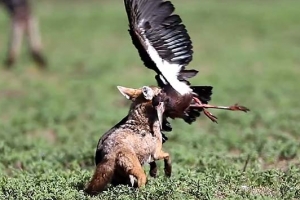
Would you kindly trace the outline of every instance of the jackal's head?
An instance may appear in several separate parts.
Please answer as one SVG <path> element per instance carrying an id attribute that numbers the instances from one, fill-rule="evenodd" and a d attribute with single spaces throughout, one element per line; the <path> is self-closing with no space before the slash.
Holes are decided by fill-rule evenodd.
<path id="1" fill-rule="evenodd" d="M 136 89 L 132 88 L 129 88 L 121 86 L 117 86 L 118 89 L 121 93 L 124 96 L 128 99 L 134 102 L 140 103 L 150 101 L 152 101 L 153 97 L 161 92 L 161 89 L 157 87 L 153 86 L 144 86 L 141 88 Z"/>
<path id="2" fill-rule="evenodd" d="M 164 110 L 164 105 L 162 101 L 158 106 L 153 107 L 152 101 L 154 97 L 161 93 L 161 89 L 157 87 L 153 86 L 144 86 L 141 88 L 136 89 L 119 86 L 117 86 L 118 89 L 121 93 L 124 96 L 128 99 L 132 101 L 131 108 L 131 110 L 135 109 L 150 110 L 156 110 L 158 119 L 161 125 L 162 123 L 162 117 Z"/>

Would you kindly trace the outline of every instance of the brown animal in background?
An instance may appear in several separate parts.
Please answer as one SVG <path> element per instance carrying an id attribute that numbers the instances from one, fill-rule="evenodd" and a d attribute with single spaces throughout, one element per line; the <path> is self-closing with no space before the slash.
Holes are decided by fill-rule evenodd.
<path id="1" fill-rule="evenodd" d="M 38 20 L 34 17 L 32 13 L 30 4 L 28 0 L 0 0 L 0 3 L 3 3 L 7 11 L 9 12 L 11 20 L 11 30 L 8 50 L 7 57 L 5 63 L 6 67 L 11 67 L 15 63 L 16 59 L 20 52 L 23 36 L 25 32 L 28 40 L 29 46 L 33 60 L 43 69 L 46 65 L 46 61 L 42 53 L 42 47 L 40 35 L 38 25 Z"/>
<path id="2" fill-rule="evenodd" d="M 85 189 L 85 192 L 92 195 L 95 195 L 102 191 L 108 183 L 117 184 L 124 184 L 128 183 L 132 186 L 143 187 L 146 183 L 147 178 L 142 166 L 146 163 L 152 163 L 156 160 L 164 159 L 165 169 L 165 176 L 171 176 L 171 162 L 170 155 L 162 150 L 162 135 L 156 109 L 152 105 L 152 101 L 153 97 L 161 92 L 161 88 L 144 86 L 142 89 L 134 89 L 122 87 L 117 87 L 123 95 L 132 101 L 132 103 L 127 117 L 126 117 L 101 137 L 98 143 L 95 160 L 97 165 L 93 176 Z M 156 167 L 151 169 L 150 173 L 156 174 Z"/>

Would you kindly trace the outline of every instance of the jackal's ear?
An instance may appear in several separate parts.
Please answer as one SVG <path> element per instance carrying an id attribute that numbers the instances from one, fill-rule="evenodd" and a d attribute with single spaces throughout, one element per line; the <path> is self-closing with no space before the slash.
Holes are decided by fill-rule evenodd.
<path id="1" fill-rule="evenodd" d="M 143 86 L 142 88 L 142 92 L 145 99 L 148 100 L 152 100 L 154 96 L 154 91 L 148 86 Z"/>
<path id="2" fill-rule="evenodd" d="M 126 98 L 130 100 L 134 100 L 137 97 L 142 93 L 141 89 L 136 89 L 123 87 L 121 86 L 117 86 L 118 90 L 120 91 L 122 95 L 126 97 Z"/>

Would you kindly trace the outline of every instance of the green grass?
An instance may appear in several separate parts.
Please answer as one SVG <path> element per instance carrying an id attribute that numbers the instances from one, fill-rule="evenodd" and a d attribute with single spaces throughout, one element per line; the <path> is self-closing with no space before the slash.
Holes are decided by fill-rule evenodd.
<path id="1" fill-rule="evenodd" d="M 231 0 L 227 1 L 203 0 L 173 1 L 190 33 L 194 48 L 194 59 L 188 68 L 195 68 L 201 72 L 191 82 L 196 85 L 214 85 L 213 104 L 230 105 L 237 102 L 250 108 L 251 112 L 247 114 L 222 111 L 212 111 L 219 119 L 219 124 L 214 124 L 203 116 L 191 126 L 179 120 L 172 121 L 173 132 L 167 133 L 169 140 L 164 146 L 165 150 L 171 154 L 173 163 L 173 174 L 170 180 L 163 177 L 163 167 L 160 161 L 160 173 L 157 179 L 150 178 L 145 188 L 134 190 L 124 186 L 112 187 L 95 198 L 86 197 L 82 190 L 83 186 L 89 181 L 94 169 L 94 154 L 97 143 L 102 134 L 127 114 L 129 104 L 116 89 L 117 85 L 136 87 L 156 84 L 153 72 L 145 68 L 132 44 L 127 31 L 127 21 L 122 1 L 36 1 L 35 9 L 41 23 L 42 36 L 49 63 L 49 70 L 45 72 L 38 71 L 26 54 L 25 47 L 15 69 L 8 71 L 1 66 L 0 77 L 0 199 L 294 199 L 300 199 L 300 134 L 300 90 L 300 22 L 299 1 L 245 1 Z M 0 59 L 4 60 L 8 34 L 8 18 L 5 12 L 0 12 Z"/>

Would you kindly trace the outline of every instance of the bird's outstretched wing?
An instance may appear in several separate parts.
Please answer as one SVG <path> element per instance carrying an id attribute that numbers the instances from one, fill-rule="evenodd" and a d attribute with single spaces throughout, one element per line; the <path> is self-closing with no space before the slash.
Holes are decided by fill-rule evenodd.
<path id="1" fill-rule="evenodd" d="M 184 70 L 185 67 L 192 59 L 193 52 L 192 47 L 192 43 L 185 27 L 182 23 L 181 17 L 173 13 L 175 9 L 173 5 L 170 1 L 158 0 L 124 0 L 126 10 L 129 22 L 129 31 L 134 45 L 137 49 L 142 60 L 145 66 L 155 71 L 158 75 L 155 79 L 159 79 L 162 84 L 170 84 L 175 90 L 181 94 L 185 94 L 191 91 L 187 79 L 197 74 L 197 70 Z"/>

